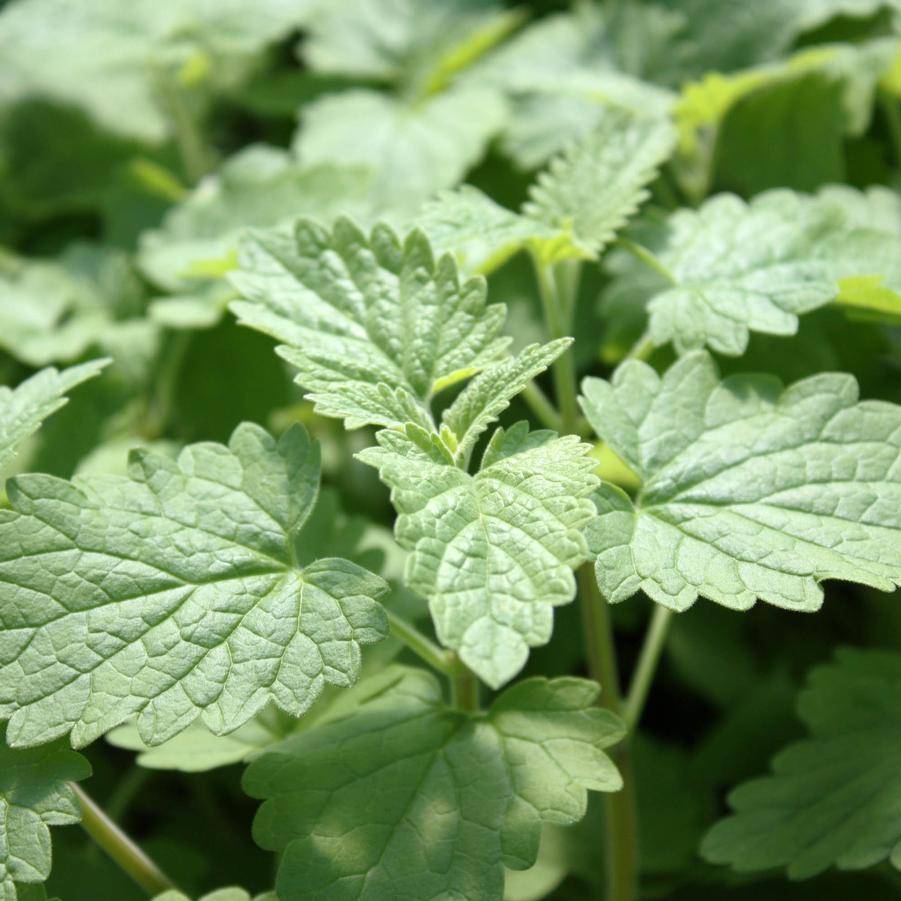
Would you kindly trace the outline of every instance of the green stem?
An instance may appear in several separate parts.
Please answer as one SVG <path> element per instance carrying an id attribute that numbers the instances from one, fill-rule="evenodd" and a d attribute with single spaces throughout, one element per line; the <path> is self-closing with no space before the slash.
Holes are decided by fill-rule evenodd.
<path id="1" fill-rule="evenodd" d="M 173 334 L 171 340 L 161 356 L 155 388 L 149 404 L 143 428 L 144 437 L 151 441 L 164 435 L 170 418 L 182 365 L 187 355 L 191 339 L 191 331 L 180 331 Z"/>
<path id="2" fill-rule="evenodd" d="M 143 889 L 152 897 L 176 886 L 143 851 L 97 804 L 88 794 L 75 783 L 69 783 L 78 799 L 82 812 L 81 825 L 94 842 Z"/>
<path id="3" fill-rule="evenodd" d="M 671 285 L 676 285 L 677 281 L 671 272 L 648 250 L 639 244 L 629 239 L 622 237 L 618 237 L 615 242 L 618 246 L 627 251 L 656 272 Z"/>
<path id="4" fill-rule="evenodd" d="M 150 777 L 152 771 L 135 763 L 129 769 L 107 800 L 106 805 L 107 815 L 114 821 L 121 821 L 129 807 Z"/>
<path id="5" fill-rule="evenodd" d="M 562 426 L 561 417 L 553 405 L 539 386 L 532 382 L 522 391 L 522 396 L 538 420 L 546 427 L 560 433 Z"/>
<path id="6" fill-rule="evenodd" d="M 646 360 L 652 353 L 655 346 L 648 329 L 646 329 L 625 356 L 623 360 Z"/>
<path id="7" fill-rule="evenodd" d="M 458 710 L 471 713 L 478 712 L 479 708 L 479 683 L 476 675 L 456 658 L 455 666 L 451 676 L 451 704 Z"/>
<path id="8" fill-rule="evenodd" d="M 606 825 L 606 871 L 607 901 L 638 901 L 638 832 L 637 803 L 631 757 L 627 738 L 612 750 L 611 754 L 624 780 L 621 791 L 604 795 Z M 580 602 L 590 676 L 602 686 L 600 705 L 621 716 L 623 708 L 610 615 L 609 604 L 598 588 L 593 566 L 586 562 L 578 571 Z"/>
<path id="9" fill-rule="evenodd" d="M 421 632 L 413 625 L 389 610 L 388 617 L 391 633 L 424 661 L 441 673 L 454 676 L 456 659 L 453 653 L 442 648 Z"/>
<path id="10" fill-rule="evenodd" d="M 672 610 L 655 603 L 649 627 L 645 636 L 624 707 L 623 717 L 630 733 L 635 729 L 640 719 L 666 639 L 672 618 Z"/>
<path id="11" fill-rule="evenodd" d="M 576 394 L 576 377 L 572 351 L 566 351 L 551 365 L 557 403 L 560 409 L 560 429 L 564 434 L 574 433 L 579 416 Z M 533 254 L 533 262 L 546 325 L 551 339 L 566 337 L 567 329 L 564 320 L 564 311 L 558 291 L 553 269 L 543 263 Z"/>
<path id="12" fill-rule="evenodd" d="M 879 95 L 879 100 L 887 126 L 897 165 L 901 168 L 901 114 L 896 98 L 886 91 L 880 90 Z"/>

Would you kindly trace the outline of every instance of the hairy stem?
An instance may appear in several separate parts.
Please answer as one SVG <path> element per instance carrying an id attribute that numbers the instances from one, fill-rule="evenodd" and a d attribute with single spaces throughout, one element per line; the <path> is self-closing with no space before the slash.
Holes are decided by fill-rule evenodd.
<path id="1" fill-rule="evenodd" d="M 607 901 L 638 901 L 638 824 L 635 785 L 628 738 L 610 752 L 623 778 L 622 791 L 604 794 L 606 830 L 605 867 Z M 608 601 L 602 595 L 598 587 L 593 566 L 587 562 L 578 571 L 580 603 L 590 676 L 602 686 L 600 704 L 619 716 L 623 710 Z"/>
<path id="2" fill-rule="evenodd" d="M 450 676 L 454 676 L 456 659 L 453 653 L 442 648 L 421 632 L 412 624 L 388 610 L 388 617 L 391 634 L 398 639 L 423 660 L 439 672 Z"/>
<path id="3" fill-rule="evenodd" d="M 576 395 L 576 378 L 572 351 L 566 351 L 551 365 L 557 403 L 560 410 L 560 426 L 563 434 L 575 432 L 579 416 Z M 533 256 L 533 261 L 547 329 L 551 339 L 566 337 L 570 324 L 561 298 L 558 291 L 554 270 Z"/>
<path id="4" fill-rule="evenodd" d="M 655 603 L 653 613 L 642 646 L 623 711 L 623 716 L 630 733 L 635 729 L 640 719 L 666 639 L 672 618 L 672 610 Z"/>
<path id="5" fill-rule="evenodd" d="M 97 804 L 89 795 L 74 782 L 70 786 L 78 798 L 82 812 L 81 825 L 94 842 L 143 889 L 152 897 L 176 886 L 145 853 Z"/>

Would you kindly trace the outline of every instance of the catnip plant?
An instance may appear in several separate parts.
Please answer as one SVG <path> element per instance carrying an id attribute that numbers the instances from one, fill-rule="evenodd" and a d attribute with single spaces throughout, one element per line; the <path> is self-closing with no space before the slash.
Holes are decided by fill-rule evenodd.
<path id="1" fill-rule="evenodd" d="M 568 11 L 457 0 L 345 0 L 332 4 L 139 2 L 127 11 L 107 0 L 83 16 L 57 0 L 14 0 L 0 15 L 0 205 L 11 210 L 0 265 L 0 466 L 6 499 L 0 508 L 0 900 L 479 901 L 797 898 L 796 879 L 847 897 L 892 897 L 901 879 L 901 624 L 892 591 L 901 584 L 901 343 L 901 8 L 878 0 L 766 0 L 753 15 L 723 0 L 573 4 Z M 32 157 L 27 146 L 69 121 L 75 177 L 48 146 Z M 291 149 L 275 146 L 299 107 Z M 53 827 L 82 823 L 85 845 Z"/>

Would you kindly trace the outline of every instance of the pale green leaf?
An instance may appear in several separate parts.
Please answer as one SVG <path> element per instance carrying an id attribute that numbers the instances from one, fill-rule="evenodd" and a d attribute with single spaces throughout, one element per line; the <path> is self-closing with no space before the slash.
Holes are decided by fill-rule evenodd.
<path id="1" fill-rule="evenodd" d="M 236 887 L 226 887 L 201 896 L 197 901 L 252 901 L 251 896 L 246 890 Z M 170 890 L 154 897 L 153 901 L 192 901 L 188 896 L 177 890 Z M 253 901 L 277 901 L 275 892 L 254 896 Z"/>
<path id="2" fill-rule="evenodd" d="M 509 405 L 511 399 L 517 395 L 538 375 L 543 372 L 563 353 L 572 345 L 572 339 L 564 338 L 542 345 L 530 345 L 515 357 L 492 365 L 485 369 L 471 381 L 444 412 L 442 419 L 443 425 L 450 429 L 454 437 L 455 457 L 458 462 L 466 461 L 478 439 Z"/>
<path id="3" fill-rule="evenodd" d="M 56 259 L 0 257 L 0 347 L 27 364 L 39 367 L 50 363 L 74 361 L 91 347 L 99 344 L 108 349 L 115 343 L 117 330 L 129 328 L 143 311 L 142 289 L 126 255 L 110 247 L 80 243 L 71 245 Z"/>
<path id="4" fill-rule="evenodd" d="M 898 753 L 901 736 L 901 656 L 896 651 L 840 649 L 835 662 L 813 671 L 798 703 L 800 716 L 810 732 L 809 738 L 786 748 L 772 762 L 773 773 L 738 787 L 728 798 L 734 813 L 714 826 L 702 843 L 701 852 L 710 862 L 730 864 L 739 871 L 754 871 L 786 866 L 790 879 L 810 878 L 833 866 L 846 871 L 876 866 L 886 860 L 901 871 L 901 819 L 898 814 L 898 798 L 901 793 L 901 758 Z"/>
<path id="5" fill-rule="evenodd" d="M 530 189 L 530 198 L 519 215 L 503 208 L 478 190 L 467 185 L 445 194 L 426 206 L 416 220 L 438 249 L 453 251 L 469 271 L 489 272 L 519 250 L 528 247 L 544 262 L 551 263 L 570 258 L 597 258 L 615 234 L 648 196 L 646 187 L 673 148 L 673 130 L 667 121 L 638 117 L 622 112 L 608 114 L 599 127 L 555 158 Z"/>
<path id="6" fill-rule="evenodd" d="M 135 714 L 142 740 L 157 745 L 181 731 L 199 716 L 212 731 L 225 734 L 242 725 L 270 702 L 295 717 L 305 712 L 327 684 L 349 686 L 360 669 L 360 647 L 386 636 L 386 616 L 376 600 L 386 589 L 382 580 L 346 559 L 328 558 L 301 565 L 297 537 L 316 500 L 319 478 L 319 450 L 300 426 L 290 430 L 277 442 L 255 424 L 237 427 L 228 446 L 204 442 L 186 447 L 177 460 L 143 451 L 134 453 L 129 477 L 87 477 L 69 482 L 45 475 L 21 476 L 7 485 L 12 511 L 0 511 L 0 576 L 11 600 L 0 612 L 0 697 L 10 715 L 9 738 L 14 745 L 35 744 L 70 732 L 74 746 L 82 746 Z"/>
<path id="7" fill-rule="evenodd" d="M 311 4 L 300 0 L 264 0 L 250 5 L 242 0 L 180 0 L 176 3 L 153 0 L 133 0 L 124 6 L 119 0 L 92 0 L 90 9 L 62 0 L 22 0 L 6 5 L 0 15 L 0 104 L 27 98 L 45 98 L 81 107 L 108 130 L 150 141 L 159 141 L 172 134 L 175 127 L 165 101 L 167 80 L 169 92 L 199 79 L 216 86 L 230 86 L 241 79 L 257 54 L 301 24 Z"/>
<path id="8" fill-rule="evenodd" d="M 293 147 L 304 166 L 326 164 L 367 167 L 372 170 L 371 202 L 377 213 L 410 213 L 436 192 L 456 185 L 482 157 L 489 141 L 500 129 L 506 117 L 506 108 L 499 92 L 476 86 L 453 88 L 413 102 L 370 90 L 353 90 L 326 96 L 305 106 Z"/>
<path id="9" fill-rule="evenodd" d="M 6 726 L 0 722 L 0 898 L 4 901 L 17 901 L 16 883 L 27 884 L 41 883 L 48 877 L 51 867 L 51 843 L 49 826 L 75 824 L 81 819 L 78 801 L 67 782 L 83 779 L 90 775 L 91 769 L 86 759 L 60 742 L 31 749 L 13 749 L 7 746 L 5 738 Z"/>
<path id="10" fill-rule="evenodd" d="M 519 21 L 519 15 L 490 0 L 434 0 L 426 4 L 414 0 L 337 0 L 324 5 L 310 21 L 308 35 L 301 46 L 301 56 L 314 71 L 413 84 L 426 91 L 442 86 L 454 73 L 472 62 L 496 43 Z"/>
<path id="11" fill-rule="evenodd" d="M 385 225 L 376 225 L 369 238 L 348 220 L 340 219 L 331 232 L 306 219 L 298 223 L 293 235 L 270 233 L 250 235 L 241 245 L 241 270 L 231 278 L 244 300 L 231 305 L 239 320 L 286 343 L 278 352 L 299 371 L 298 379 L 321 414 L 344 419 L 349 428 L 367 423 L 394 426 L 410 421 L 430 427 L 429 401 L 435 391 L 469 375 L 502 357 L 508 340 L 497 336 L 505 314 L 503 306 L 485 304 L 486 288 L 483 279 L 460 280 L 453 258 L 446 255 L 436 261 L 422 232 L 412 232 L 403 242 Z"/>
<path id="12" fill-rule="evenodd" d="M 155 284 L 175 293 L 201 286 L 234 266 L 239 237 L 247 229 L 284 225 L 303 214 L 328 223 L 341 213 L 366 218 L 369 175 L 365 170 L 325 164 L 303 169 L 285 152 L 273 147 L 255 145 L 241 151 L 226 161 L 215 175 L 210 176 L 168 212 L 159 228 L 145 232 L 141 238 L 138 260 L 140 268 Z"/>
<path id="13" fill-rule="evenodd" d="M 621 37 L 612 31 L 596 8 L 584 3 L 572 13 L 562 13 L 541 19 L 520 32 L 464 75 L 464 83 L 503 90 L 510 100 L 511 116 L 502 136 L 502 148 L 523 168 L 534 168 L 543 164 L 566 147 L 603 125 L 609 116 L 618 117 L 624 113 L 655 118 L 666 117 L 673 98 L 669 91 L 642 79 L 625 68 L 627 62 L 619 58 Z"/>
<path id="14" fill-rule="evenodd" d="M 589 377 L 583 384 L 583 408 L 594 429 L 642 479 L 636 501 L 608 484 L 597 495 L 599 516 L 590 530 L 589 543 L 597 556 L 597 579 L 610 601 L 622 601 L 641 589 L 655 601 L 676 610 L 686 610 L 701 596 L 737 610 L 749 609 L 758 599 L 784 608 L 811 611 L 821 607 L 824 579 L 843 579 L 890 591 L 901 582 L 901 407 L 880 401 L 859 401 L 856 380 L 848 374 L 822 374 L 785 388 L 772 376 L 738 375 L 721 381 L 710 356 L 694 352 L 673 365 L 662 378 L 643 362 L 623 363 L 610 383 Z"/>
<path id="15" fill-rule="evenodd" d="M 679 210 L 662 223 L 653 224 L 636 235 L 656 260 L 660 274 L 648 304 L 651 338 L 657 346 L 672 340 L 680 354 L 707 345 L 719 352 L 732 355 L 744 353 L 751 331 L 782 335 L 795 334 L 799 316 L 828 303 L 838 295 L 838 280 L 848 276 L 882 274 L 898 267 L 897 237 L 873 228 L 857 227 L 839 204 L 826 199 L 797 194 L 786 189 L 763 193 L 748 203 L 731 194 L 717 195 L 695 210 Z M 644 264 L 627 267 L 626 281 L 638 270 L 644 279 Z"/>
<path id="16" fill-rule="evenodd" d="M 551 432 L 529 432 L 524 422 L 506 431 L 498 429 L 486 450 L 480 469 L 474 476 L 454 466 L 451 454 L 436 438 L 411 425 L 404 432 L 383 431 L 378 434 L 379 447 L 364 450 L 358 457 L 379 469 L 381 478 L 392 490 L 392 500 L 399 514 L 394 530 L 400 544 L 409 550 L 405 584 L 428 599 L 440 642 L 458 652 L 463 662 L 494 688 L 512 678 L 526 662 L 529 647 L 544 644 L 551 638 L 553 606 L 571 602 L 576 588 L 572 569 L 587 558 L 587 548 L 580 530 L 591 520 L 593 509 L 588 496 L 598 482 L 591 472 L 594 463 L 585 455 L 589 448 L 573 436 L 558 438 Z"/>
<path id="17" fill-rule="evenodd" d="M 469 901 L 496 901 L 503 894 L 503 866 L 522 870 L 535 862 L 542 823 L 573 823 L 585 814 L 588 790 L 615 791 L 622 785 L 618 772 L 602 750 L 622 738 L 624 728 L 616 717 L 594 705 L 598 686 L 580 679 L 528 679 L 503 693 L 484 716 L 472 717 L 444 706 L 437 681 L 428 673 L 410 670 L 394 687 L 348 718 L 286 741 L 252 763 L 244 780 L 249 794 L 265 799 L 255 823 L 255 838 L 266 847 L 283 851 L 276 887 L 282 901 L 325 901 L 352 896 L 360 901 L 419 901 L 426 898 L 465 898 Z"/>
<path id="18" fill-rule="evenodd" d="M 40 371 L 14 389 L 0 385 L 0 473 L 12 458 L 20 444 L 37 431 L 43 421 L 67 402 L 66 393 L 74 387 L 98 374 L 108 361 L 99 360 L 79 365 L 60 372 L 52 368 Z"/>

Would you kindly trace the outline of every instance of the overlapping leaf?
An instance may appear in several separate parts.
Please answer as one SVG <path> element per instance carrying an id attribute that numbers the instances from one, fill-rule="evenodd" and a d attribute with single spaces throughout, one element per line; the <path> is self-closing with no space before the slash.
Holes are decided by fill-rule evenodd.
<path id="1" fill-rule="evenodd" d="M 271 892 L 255 896 L 251 900 L 251 895 L 243 889 L 236 887 L 226 887 L 204 895 L 197 901 L 277 901 L 275 893 Z M 170 890 L 154 897 L 153 901 L 192 901 L 188 896 L 177 890 Z"/>
<path id="2" fill-rule="evenodd" d="M 647 197 L 646 185 L 656 176 L 658 166 L 668 157 L 673 145 L 672 129 L 666 119 L 638 118 L 623 111 L 608 115 L 596 130 L 555 159 L 530 190 L 530 199 L 519 214 L 505 209 L 470 185 L 446 194 L 426 206 L 417 220 L 438 249 L 454 251 L 469 271 L 488 272 L 521 248 L 528 247 L 548 263 L 571 257 L 597 257 L 618 230 Z"/>
<path id="3" fill-rule="evenodd" d="M 51 368 L 40 371 L 14 389 L 0 385 L 0 473 L 11 460 L 20 444 L 37 431 L 43 421 L 67 402 L 66 393 L 82 382 L 97 375 L 108 361 L 100 360 L 75 366 L 61 372 Z"/>
<path id="4" fill-rule="evenodd" d="M 25 0 L 6 6 L 0 18 L 0 103 L 39 96 L 80 106 L 110 131 L 156 142 L 172 133 L 173 125 L 164 102 L 166 80 L 187 66 L 202 72 L 212 84 L 231 84 L 241 78 L 253 56 L 303 22 L 309 3 L 266 0 L 252 5 L 236 0 L 212 4 L 199 0 L 171 3 L 137 0 L 124 6 L 117 0 L 94 0 L 89 12 L 64 0 Z"/>
<path id="5" fill-rule="evenodd" d="M 59 742 L 32 749 L 11 749 L 5 742 L 5 724 L 0 723 L 0 897 L 5 901 L 15 901 L 18 897 L 16 883 L 31 885 L 43 882 L 49 876 L 51 865 L 51 843 L 49 826 L 75 824 L 81 819 L 78 801 L 67 783 L 90 776 L 91 769 L 86 759 Z"/>
<path id="6" fill-rule="evenodd" d="M 529 679 L 504 692 L 484 717 L 472 717 L 444 706 L 436 679 L 421 671 L 407 671 L 395 685 L 349 718 L 286 741 L 250 765 L 244 787 L 253 796 L 266 799 L 255 822 L 255 838 L 266 847 L 284 851 L 276 888 L 283 901 L 341 898 L 350 894 L 361 901 L 464 897 L 472 901 L 493 901 L 503 895 L 503 865 L 520 870 L 535 862 L 541 823 L 573 823 L 585 814 L 588 790 L 615 791 L 622 785 L 618 772 L 602 750 L 622 738 L 622 725 L 612 714 L 593 706 L 598 686 L 580 679 Z"/>
<path id="7" fill-rule="evenodd" d="M 822 374 L 801 381 L 784 390 L 774 377 L 742 375 L 720 381 L 713 360 L 705 353 L 693 353 L 672 366 L 662 378 L 643 362 L 625 362 L 610 383 L 591 378 L 584 380 L 583 408 L 596 432 L 639 474 L 643 484 L 634 502 L 614 486 L 605 485 L 596 497 L 599 513 L 588 540 L 597 556 L 597 579 L 604 594 L 613 601 L 623 600 L 641 589 L 654 600 L 675 610 L 685 610 L 701 596 L 735 609 L 748 609 L 758 599 L 787 608 L 812 611 L 822 604 L 824 579 L 843 579 L 890 591 L 901 582 L 901 408 L 882 401 L 859 401 L 856 380 L 848 374 Z"/>
<path id="8" fill-rule="evenodd" d="M 402 242 L 388 227 L 377 225 L 368 238 L 348 220 L 341 219 L 331 232 L 310 221 L 300 221 L 293 235 L 274 233 L 250 235 L 241 246 L 241 270 L 232 281 L 246 300 L 231 305 L 240 321 L 273 335 L 287 345 L 278 351 L 300 372 L 296 380 L 308 390 L 320 414 L 344 418 L 349 428 L 366 423 L 394 426 L 410 421 L 430 427 L 429 401 L 437 390 L 467 377 L 502 356 L 509 340 L 497 336 L 505 314 L 503 306 L 485 304 L 486 288 L 483 279 L 460 280 L 454 261 L 446 255 L 436 261 L 426 238 L 415 231 Z"/>
<path id="9" fill-rule="evenodd" d="M 881 275 L 898 268 L 897 237 L 876 228 L 857 227 L 838 203 L 778 189 L 758 196 L 749 204 L 730 194 L 715 196 L 697 210 L 679 210 L 664 222 L 650 223 L 635 234 L 656 259 L 658 272 L 655 288 L 649 291 L 650 334 L 656 345 L 672 341 L 680 353 L 707 345 L 719 352 L 738 356 L 745 350 L 751 330 L 773 334 L 794 334 L 798 316 L 832 301 L 839 292 L 839 279 L 859 275 Z M 626 278 L 646 279 L 644 263 L 627 268 Z"/>
<path id="10" fill-rule="evenodd" d="M 486 450 L 479 470 L 474 476 L 455 466 L 451 453 L 437 437 L 411 425 L 404 432 L 383 431 L 378 434 L 379 447 L 365 450 L 358 457 L 379 469 L 382 480 L 392 488 L 392 501 L 400 514 L 395 529 L 399 543 L 410 550 L 405 583 L 428 599 L 440 641 L 458 652 L 463 662 L 494 688 L 513 678 L 526 662 L 529 647 L 546 643 L 551 636 L 553 606 L 571 602 L 576 588 L 572 571 L 588 553 L 581 532 L 594 512 L 588 496 L 598 482 L 591 472 L 594 463 L 584 455 L 588 449 L 573 436 L 558 438 L 552 432 L 529 432 L 524 422 L 506 431 L 498 429 Z"/>
<path id="11" fill-rule="evenodd" d="M 328 223 L 341 213 L 366 219 L 369 176 L 365 170 L 325 164 L 303 169 L 286 153 L 273 147 L 257 145 L 245 149 L 228 160 L 215 175 L 207 178 L 167 214 L 160 228 L 145 232 L 141 239 L 139 266 L 151 280 L 178 297 L 154 305 L 153 315 L 164 318 L 166 324 L 176 324 L 175 312 L 186 308 L 185 293 L 213 315 L 224 307 L 228 289 L 218 281 L 218 295 L 204 303 L 203 290 L 233 265 L 239 237 L 246 229 L 279 226 L 304 214 Z"/>
<path id="12" fill-rule="evenodd" d="M 296 539 L 315 502 L 319 476 L 318 448 L 298 426 L 276 441 L 258 426 L 244 424 L 235 431 L 228 447 L 210 443 L 191 445 L 175 460 L 146 452 L 135 452 L 129 477 L 95 477 L 66 481 L 43 475 L 23 476 L 8 483 L 12 511 L 0 511 L 0 576 L 7 601 L 0 610 L 0 697 L 10 715 L 9 740 L 16 745 L 36 744 L 70 732 L 74 746 L 84 745 L 134 714 L 143 740 L 155 745 L 178 733 L 199 716 L 217 734 L 239 727 L 270 702 L 295 717 L 305 712 L 327 684 L 350 686 L 360 670 L 360 646 L 386 636 L 386 616 L 376 601 L 386 588 L 381 579 L 345 559 L 328 558 L 301 565 Z"/>
<path id="13" fill-rule="evenodd" d="M 812 877 L 832 866 L 848 871 L 874 866 L 886 860 L 901 871 L 901 820 L 898 815 L 898 798 L 901 793 L 901 759 L 897 753 L 901 736 L 901 709 L 897 703 L 901 690 L 901 656 L 897 652 L 840 650 L 835 663 L 815 670 L 799 700 L 799 712 L 811 737 L 784 750 L 772 762 L 773 773 L 740 786 L 728 797 L 734 813 L 711 829 L 702 845 L 702 854 L 713 863 L 728 863 L 742 872 L 785 867 L 793 879 Z"/>
<path id="14" fill-rule="evenodd" d="M 300 127 L 295 138 L 294 148 L 303 166 L 330 164 L 368 167 L 373 173 L 370 195 L 372 206 L 380 214 L 409 213 L 438 191 L 456 185 L 482 157 L 489 141 L 500 129 L 506 117 L 506 108 L 498 92 L 475 86 L 453 88 L 413 102 L 370 90 L 359 89 L 326 96 L 304 107 Z"/>

